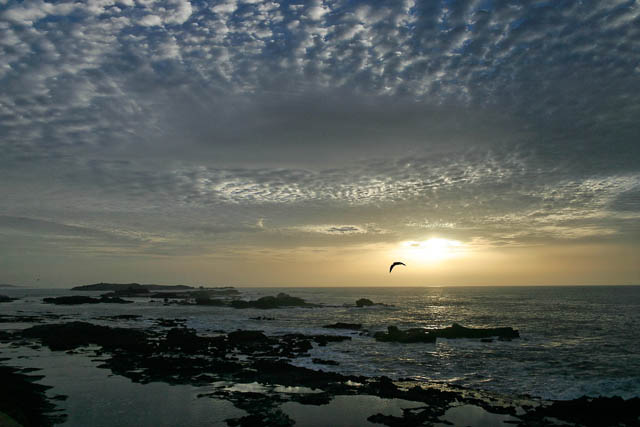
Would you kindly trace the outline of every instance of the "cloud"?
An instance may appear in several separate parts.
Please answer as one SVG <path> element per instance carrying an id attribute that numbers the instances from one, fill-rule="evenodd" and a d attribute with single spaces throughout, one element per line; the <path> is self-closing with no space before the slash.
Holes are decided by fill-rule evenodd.
<path id="1" fill-rule="evenodd" d="M 188 238 L 200 249 L 232 241 L 267 244 L 273 230 L 296 230 L 307 235 L 418 239 L 420 233 L 448 233 L 466 242 L 479 237 L 507 244 L 546 239 L 585 238 L 631 239 L 637 237 L 640 144 L 638 57 L 635 41 L 640 38 L 638 8 L 634 2 L 558 2 L 516 5 L 509 2 L 396 2 L 328 1 L 303 3 L 224 0 L 208 4 L 178 0 L 33 3 L 7 0 L 0 11 L 0 195 L 4 201 L 0 215 L 37 219 L 54 224 L 77 224 L 115 234 L 141 229 L 140 250 L 188 249 L 178 243 Z M 16 219 L 4 228 L 26 229 Z M 215 244 L 193 236 L 215 236 Z M 91 239 L 116 238 L 96 234 Z M 74 229 L 63 233 L 91 233 Z"/>

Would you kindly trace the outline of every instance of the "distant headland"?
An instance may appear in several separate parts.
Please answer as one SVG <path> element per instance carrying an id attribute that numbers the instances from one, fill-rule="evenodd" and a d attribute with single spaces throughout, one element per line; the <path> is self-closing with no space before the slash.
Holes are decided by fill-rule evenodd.
<path id="1" fill-rule="evenodd" d="M 71 290 L 82 291 L 112 291 L 117 292 L 117 291 L 146 290 L 181 290 L 196 289 L 196 287 L 187 285 L 166 285 L 150 284 L 128 283 L 106 283 L 102 282 L 100 283 L 78 286 L 71 288 Z"/>
<path id="2" fill-rule="evenodd" d="M 17 288 L 21 286 L 9 284 L 0 284 L 0 288 Z"/>

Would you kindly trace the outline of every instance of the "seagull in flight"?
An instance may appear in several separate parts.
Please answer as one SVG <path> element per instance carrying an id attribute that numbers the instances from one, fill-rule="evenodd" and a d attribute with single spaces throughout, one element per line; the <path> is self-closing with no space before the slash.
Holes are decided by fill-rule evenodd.
<path id="1" fill-rule="evenodd" d="M 406 266 L 407 265 L 402 262 L 399 262 L 397 261 L 392 263 L 389 269 L 389 273 L 391 273 L 391 272 L 395 266 L 400 265 Z"/>

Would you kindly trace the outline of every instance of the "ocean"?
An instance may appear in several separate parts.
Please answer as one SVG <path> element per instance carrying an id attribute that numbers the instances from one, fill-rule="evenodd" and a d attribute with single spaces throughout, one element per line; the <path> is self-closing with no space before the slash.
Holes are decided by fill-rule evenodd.
<path id="1" fill-rule="evenodd" d="M 293 364 L 314 369 L 332 370 L 341 373 L 447 383 L 514 396 L 525 395 L 557 400 L 572 399 L 582 396 L 620 396 L 626 399 L 640 396 L 640 286 L 537 287 L 275 288 L 239 288 L 243 300 L 284 292 L 323 306 L 315 308 L 288 308 L 268 310 L 204 306 L 165 305 L 140 298 L 130 305 L 104 304 L 72 306 L 42 304 L 42 297 L 77 294 L 90 295 L 95 293 L 53 289 L 1 289 L 0 293 L 22 298 L 14 302 L 0 304 L 0 315 L 41 315 L 49 313 L 61 315 L 70 320 L 81 320 L 113 326 L 151 327 L 156 319 L 186 319 L 186 326 L 206 336 L 239 329 L 262 330 L 269 336 L 296 332 L 351 335 L 352 340 L 312 348 L 309 357 L 293 359 Z M 0 348 L 3 357 L 9 357 L 8 364 L 43 368 L 44 382 L 54 386 L 55 391 L 69 395 L 68 402 L 73 402 L 74 384 L 64 384 L 65 371 L 83 370 L 85 376 L 110 377 L 85 356 L 4 346 Z M 392 324 L 401 328 L 444 328 L 454 323 L 469 327 L 512 327 L 520 331 L 520 339 L 486 342 L 468 339 L 438 339 L 435 344 L 406 344 L 377 342 L 370 336 Z M 337 322 L 361 323 L 367 332 L 327 330 L 321 326 Z M 115 321 L 103 318 L 122 314 L 138 314 L 138 319 Z M 365 298 L 384 305 L 354 307 L 355 300 Z M 337 366 L 319 366 L 311 362 L 313 358 L 337 361 Z M 179 389 L 156 383 L 155 388 L 172 389 L 177 404 L 181 404 Z M 8 330 L 30 326 L 18 323 L 0 323 L 0 329 Z M 220 403 L 216 415 L 232 413 L 236 409 Z M 110 388 L 116 399 L 117 387 L 148 387 L 130 384 Z M 88 386 L 81 390 L 87 401 L 92 389 Z M 95 391 L 97 399 L 110 392 Z M 67 420 L 68 425 L 74 425 L 74 416 Z M 124 381 L 111 377 L 110 381 Z M 211 408 L 203 407 L 204 414 Z"/>

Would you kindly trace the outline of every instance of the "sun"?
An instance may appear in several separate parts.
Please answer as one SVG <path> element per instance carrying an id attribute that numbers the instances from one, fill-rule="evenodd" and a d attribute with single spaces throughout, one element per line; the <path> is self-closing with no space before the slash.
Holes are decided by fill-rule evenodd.
<path id="1" fill-rule="evenodd" d="M 401 247 L 398 255 L 404 259 L 414 261 L 426 263 L 433 263 L 461 256 L 464 252 L 464 245 L 459 241 L 443 238 L 432 238 L 422 241 L 406 241 L 401 243 Z"/>

